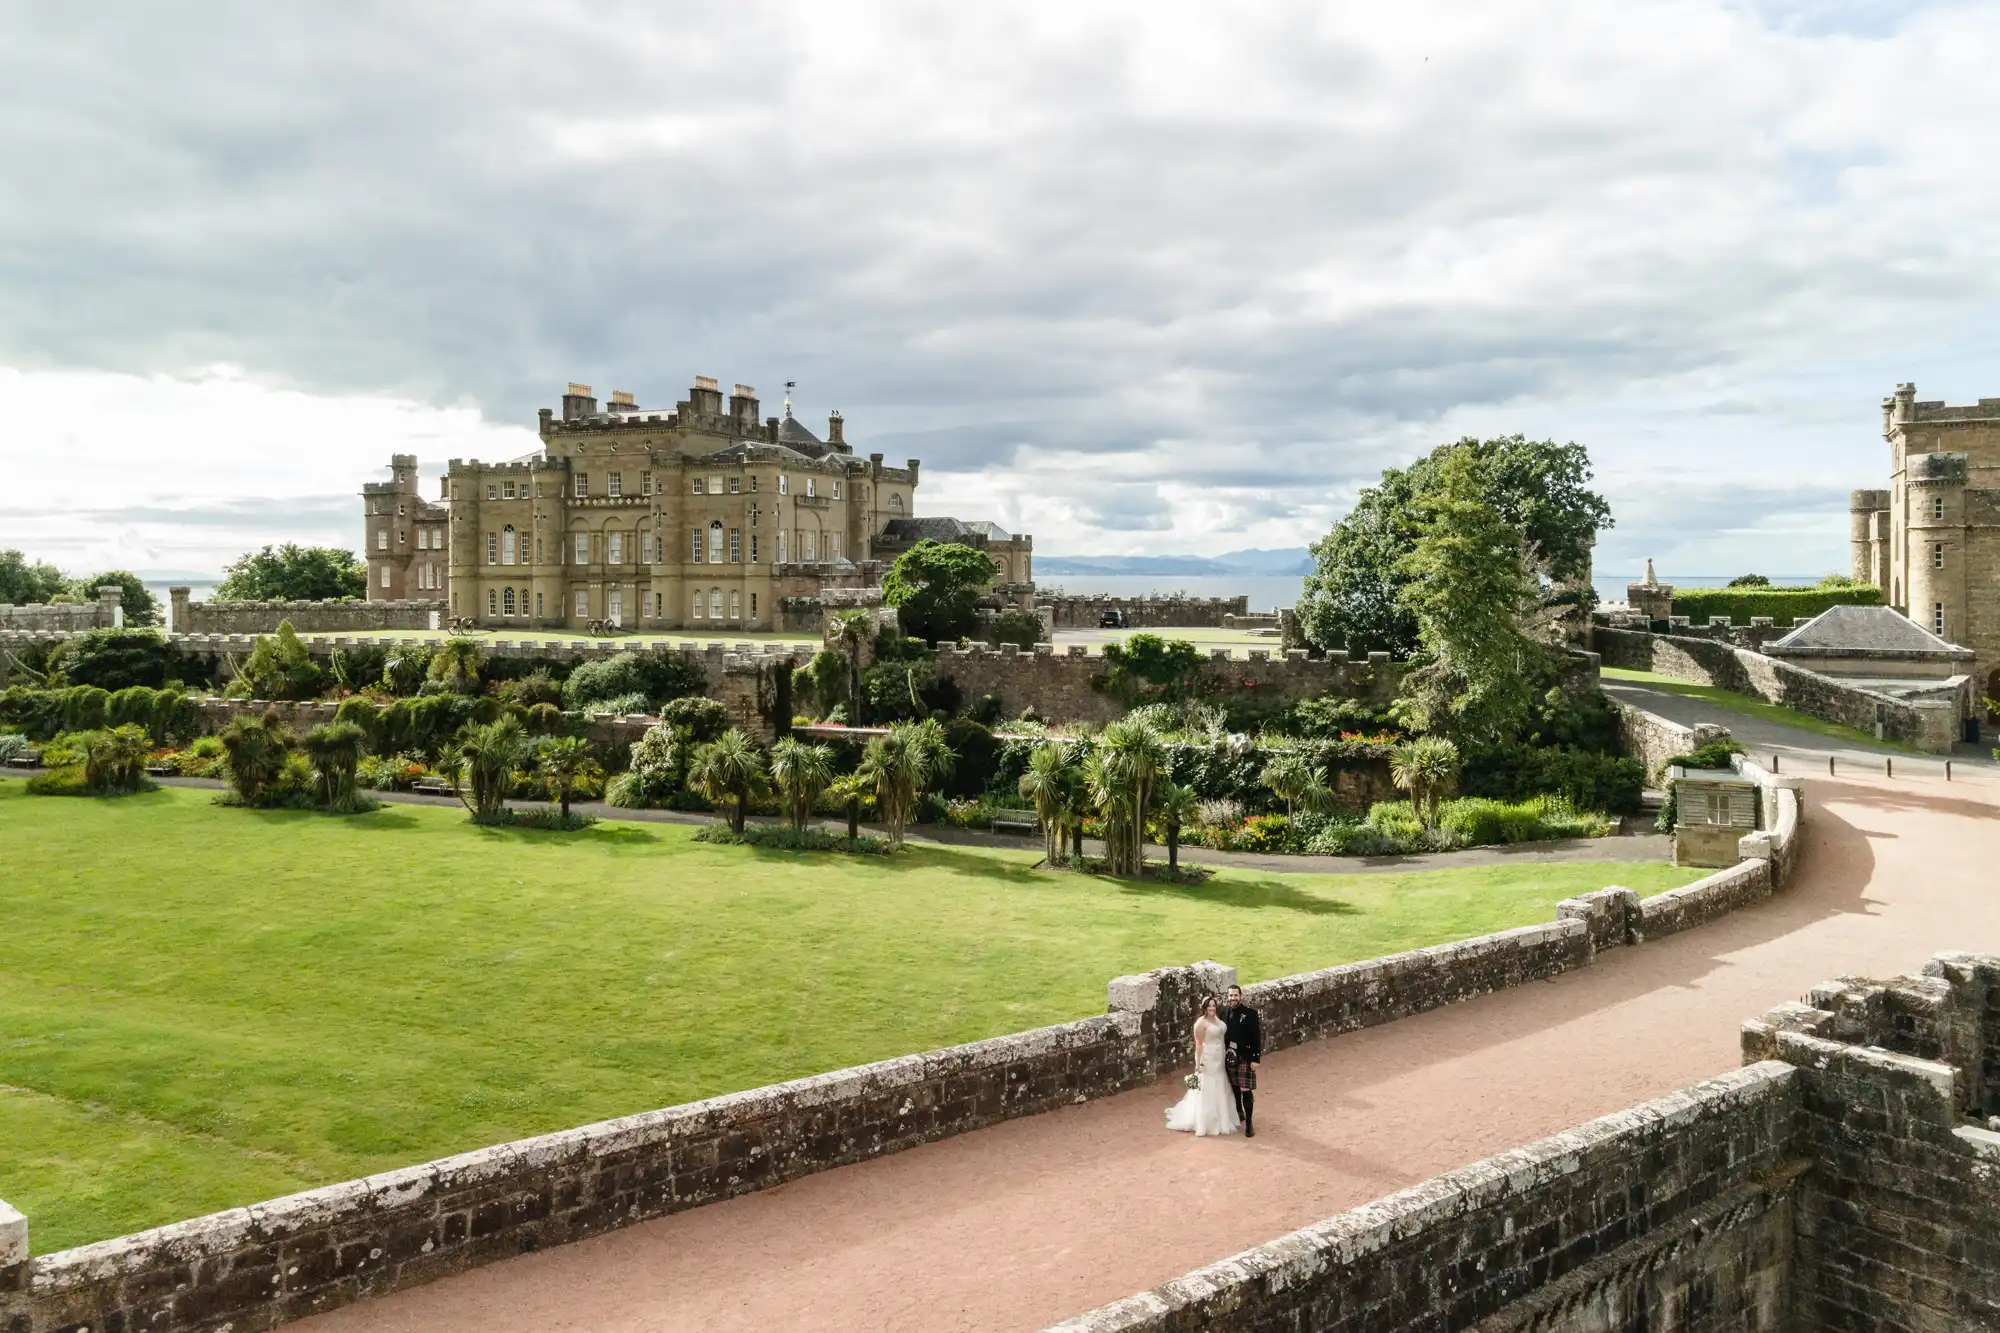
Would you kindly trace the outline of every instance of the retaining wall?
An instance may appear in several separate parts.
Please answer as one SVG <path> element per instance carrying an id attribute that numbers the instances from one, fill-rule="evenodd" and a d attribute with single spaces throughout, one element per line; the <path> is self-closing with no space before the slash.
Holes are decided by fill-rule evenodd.
<path id="1" fill-rule="evenodd" d="M 289 621 L 296 633 L 353 633 L 387 630 L 443 630 L 450 614 L 445 600 L 237 601 L 190 601 L 185 587 L 170 589 L 171 607 L 170 628 L 177 634 L 259 635 L 275 632 L 281 622 Z"/>
<path id="2" fill-rule="evenodd" d="M 1698 727 L 1685 726 L 1607 695 L 1619 720 L 1621 747 L 1625 755 L 1641 761 L 1648 784 L 1662 781 L 1668 760 L 1691 752 L 1707 742 L 1727 734 L 1726 729 L 1706 724 Z"/>
<path id="3" fill-rule="evenodd" d="M 1650 671 L 1742 693 L 1770 703 L 1784 704 L 1813 717 L 1870 732 L 1882 739 L 1904 743 L 1931 753 L 1949 753 L 1959 736 L 1960 712 L 1953 701 L 1915 702 L 1896 699 L 1744 649 L 1708 639 L 1599 627 L 1594 632 L 1594 645 L 1605 665 Z"/>
<path id="4" fill-rule="evenodd" d="M 1055 629 L 1097 629 L 1102 612 L 1114 609 L 1123 613 L 1129 628 L 1223 627 L 1227 616 L 1249 615 L 1248 595 L 1230 598 L 1067 596 L 1038 599 L 1038 603 L 1051 607 Z"/>

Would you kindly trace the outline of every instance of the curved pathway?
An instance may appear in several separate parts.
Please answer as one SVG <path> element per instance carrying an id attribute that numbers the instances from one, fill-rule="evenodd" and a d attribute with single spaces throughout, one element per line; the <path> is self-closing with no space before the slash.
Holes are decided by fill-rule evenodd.
<path id="1" fill-rule="evenodd" d="M 1943 949 L 2000 949 L 2000 901 L 1990 868 L 2000 857 L 2000 783 L 1985 765 L 1952 782 L 1899 765 L 1894 780 L 1877 773 L 1808 780 L 1811 837 L 1795 885 L 1773 901 L 1679 936 L 1609 955 L 1586 971 L 1272 1056 L 1264 1068 L 1257 1139 L 1193 1140 L 1163 1132 L 1160 1113 L 1180 1089 L 1173 1083 L 1001 1126 L 498 1265 L 318 1317 L 297 1326 L 312 1333 L 510 1330 L 1033 1330 L 1435 1174 L 1734 1067 L 1739 1022 L 1836 974 L 1898 974 Z M 1822 738 L 1795 733 L 1766 739 L 1812 754 Z M 1682 701 L 1659 695 L 1659 713 Z"/>

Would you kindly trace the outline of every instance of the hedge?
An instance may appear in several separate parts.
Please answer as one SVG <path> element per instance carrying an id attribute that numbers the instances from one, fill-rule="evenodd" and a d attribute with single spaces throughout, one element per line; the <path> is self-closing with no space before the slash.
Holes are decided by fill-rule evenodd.
<path id="1" fill-rule="evenodd" d="M 1676 590 L 1673 597 L 1673 615 L 1687 617 L 1695 624 L 1704 624 L 1716 619 L 1729 619 L 1734 625 L 1747 627 L 1752 617 L 1770 617 L 1781 627 L 1796 619 L 1809 619 L 1837 605 L 1880 605 L 1883 601 L 1882 589 L 1871 585 L 1824 588 L 1736 588 Z"/>

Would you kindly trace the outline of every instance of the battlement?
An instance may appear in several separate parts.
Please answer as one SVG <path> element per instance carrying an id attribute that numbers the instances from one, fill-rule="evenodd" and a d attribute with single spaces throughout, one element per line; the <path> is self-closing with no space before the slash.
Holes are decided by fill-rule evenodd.
<path id="1" fill-rule="evenodd" d="M 567 470 L 567 460 L 553 460 L 545 458 L 526 459 L 503 462 L 485 462 L 475 458 L 469 460 L 453 459 L 448 462 L 448 475 L 506 473 L 526 474 L 533 471 L 554 470 Z"/>

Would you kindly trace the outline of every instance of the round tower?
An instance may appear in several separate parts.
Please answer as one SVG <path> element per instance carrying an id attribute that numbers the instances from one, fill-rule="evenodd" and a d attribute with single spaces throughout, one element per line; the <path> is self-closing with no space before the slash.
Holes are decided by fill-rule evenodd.
<path id="1" fill-rule="evenodd" d="M 1851 578 L 1880 585 L 1880 546 L 1886 536 L 1887 516 L 1890 506 L 1890 492 L 1886 490 L 1863 489 L 1850 492 L 1850 530 Z"/>

